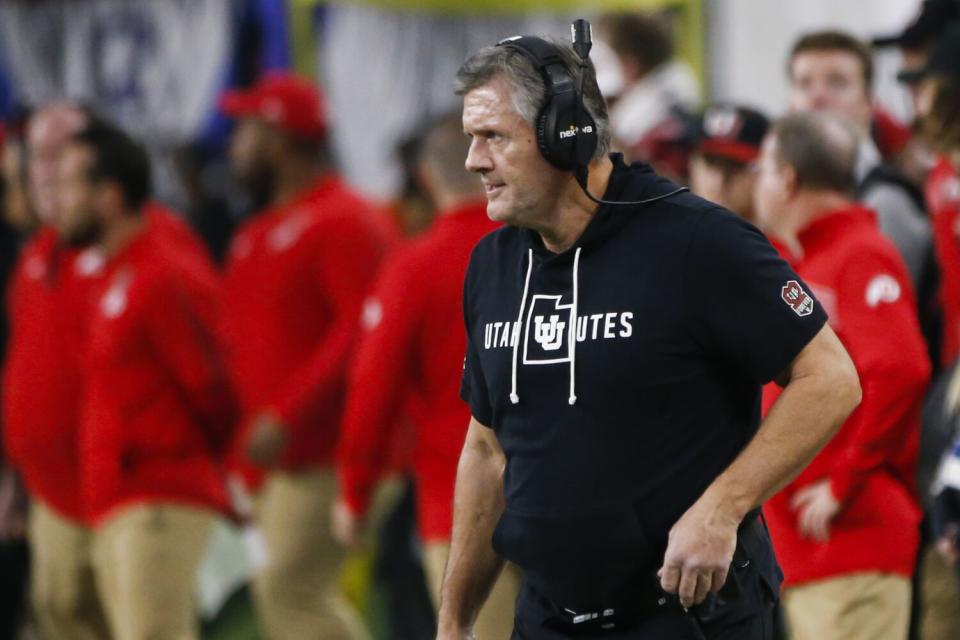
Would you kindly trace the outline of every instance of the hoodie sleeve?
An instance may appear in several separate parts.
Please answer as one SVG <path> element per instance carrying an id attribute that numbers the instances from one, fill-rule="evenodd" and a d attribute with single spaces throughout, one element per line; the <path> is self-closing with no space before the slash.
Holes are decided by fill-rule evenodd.
<path id="1" fill-rule="evenodd" d="M 346 384 L 347 363 L 358 334 L 358 325 L 363 302 L 386 253 L 387 241 L 359 216 L 343 216 L 337 228 L 325 227 L 314 267 L 316 287 L 311 291 L 304 291 L 303 295 L 322 295 L 332 318 L 329 329 L 302 366 L 292 372 L 273 407 L 288 429 L 291 443 L 286 450 L 294 451 L 303 432 L 327 420 Z"/>
<path id="2" fill-rule="evenodd" d="M 214 276 L 203 277 L 183 273 L 160 278 L 148 296 L 150 309 L 146 317 L 149 337 L 160 360 L 167 369 L 184 395 L 189 406 L 198 418 L 213 449 L 222 450 L 229 438 L 229 433 L 236 416 L 236 407 L 214 331 L 219 301 Z"/>
<path id="3" fill-rule="evenodd" d="M 472 416 L 482 424 L 492 426 L 493 412 L 487 387 L 477 349 L 475 345 L 476 337 L 473 331 L 474 322 L 471 302 L 472 290 L 471 282 L 475 276 L 475 263 L 479 245 L 474 251 L 468 269 L 464 285 L 463 300 L 463 314 L 465 326 L 467 347 L 463 367 L 460 393 L 461 399 L 469 404 Z"/>
<path id="4" fill-rule="evenodd" d="M 386 464 L 389 453 L 386 444 L 393 441 L 393 433 L 401 419 L 401 410 L 409 378 L 415 371 L 413 356 L 421 312 L 424 283 L 417 282 L 415 266 L 399 255 L 386 265 L 371 294 L 364 304 L 361 322 L 361 334 L 349 376 L 346 408 L 337 455 L 342 498 L 356 514 L 365 514 L 374 488 Z"/>
<path id="5" fill-rule="evenodd" d="M 717 208 L 703 213 L 693 232 L 686 257 L 684 292 L 689 324 L 695 340 L 706 352 L 732 364 L 745 375 L 759 384 L 766 384 L 786 368 L 826 322 L 826 314 L 810 289 L 779 255 L 762 233 L 753 226 L 723 209 Z"/>
<path id="6" fill-rule="evenodd" d="M 912 469 L 915 465 L 920 425 L 921 402 L 930 374 L 930 364 L 917 319 L 913 295 L 905 269 L 897 257 L 885 255 L 877 251 L 859 252 L 844 265 L 837 292 L 838 306 L 838 332 L 856 367 L 863 392 L 863 401 L 842 427 L 840 437 L 846 445 L 831 476 L 831 489 L 838 500 L 845 503 L 860 489 L 869 474 L 884 466 L 899 470 L 899 456 L 911 456 L 908 466 Z M 911 472 L 906 480 L 913 485 Z"/>

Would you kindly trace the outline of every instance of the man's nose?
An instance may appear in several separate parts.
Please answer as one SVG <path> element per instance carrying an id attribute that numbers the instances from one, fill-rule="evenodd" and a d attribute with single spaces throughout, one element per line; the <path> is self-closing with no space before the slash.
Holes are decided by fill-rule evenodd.
<path id="1" fill-rule="evenodd" d="M 474 137 L 470 144 L 465 162 L 465 167 L 467 171 L 477 173 L 483 173 L 492 169 L 492 163 L 485 145 L 481 139 Z"/>

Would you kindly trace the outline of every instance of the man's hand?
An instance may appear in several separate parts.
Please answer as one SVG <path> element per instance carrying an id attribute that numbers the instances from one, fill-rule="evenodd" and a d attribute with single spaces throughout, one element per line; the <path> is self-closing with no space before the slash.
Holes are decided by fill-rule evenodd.
<path id="1" fill-rule="evenodd" d="M 841 504 L 833 495 L 829 480 L 825 479 L 805 487 L 797 492 L 791 500 L 790 507 L 797 512 L 797 520 L 800 536 L 819 542 L 828 542 L 830 535 L 830 524 L 832 520 L 841 510 Z"/>
<path id="2" fill-rule="evenodd" d="M 261 467 L 272 467 L 277 463 L 287 444 L 286 427 L 277 416 L 270 412 L 263 412 L 254 419 L 253 427 L 245 445 L 245 453 L 252 462 Z"/>
<path id="3" fill-rule="evenodd" d="M 737 532 L 741 518 L 708 499 L 705 495 L 692 506 L 670 530 L 663 566 L 658 573 L 664 591 L 678 594 L 682 605 L 686 608 L 702 603 L 709 592 L 719 591 L 725 582 L 736 546 Z"/>
<path id="4" fill-rule="evenodd" d="M 23 539 L 26 535 L 27 527 L 27 497 L 16 473 L 13 469 L 5 468 L 0 471 L 0 541 L 6 541 Z"/>
<path id="5" fill-rule="evenodd" d="M 946 562 L 951 565 L 956 564 L 960 558 L 956 545 L 957 536 L 960 534 L 960 525 L 953 524 L 947 527 L 945 532 L 936 540 L 935 547 L 937 551 Z"/>
<path id="6" fill-rule="evenodd" d="M 337 499 L 331 507 L 331 528 L 334 539 L 342 545 L 349 548 L 355 548 L 359 546 L 359 540 L 363 530 L 363 522 L 342 499 Z"/>

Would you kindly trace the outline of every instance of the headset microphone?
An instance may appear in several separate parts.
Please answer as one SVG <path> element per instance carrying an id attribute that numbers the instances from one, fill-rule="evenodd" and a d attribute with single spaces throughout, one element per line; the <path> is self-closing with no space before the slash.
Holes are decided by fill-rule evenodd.
<path id="1" fill-rule="evenodd" d="M 538 147 L 544 158 L 557 169 L 572 172 L 585 194 L 597 204 L 629 206 L 645 204 L 668 197 L 687 190 L 684 186 L 663 195 L 636 201 L 610 201 L 597 198 L 588 192 L 588 166 L 594 155 L 598 144 L 597 125 L 583 104 L 583 84 L 589 65 L 589 53 L 592 46 L 591 26 L 587 20 L 578 19 L 571 25 L 572 45 L 579 59 L 579 83 L 574 77 L 556 45 L 535 36 L 516 36 L 499 41 L 498 46 L 515 50 L 529 60 L 540 75 L 545 85 L 544 103 L 537 116 L 535 130 Z"/>
<path id="2" fill-rule="evenodd" d="M 592 27 L 586 19 L 576 19 L 571 26 L 572 47 L 579 56 L 580 75 L 577 96 L 577 122 L 581 121 L 584 109 L 583 100 L 583 84 L 587 68 L 589 53 L 592 48 Z M 595 197 L 588 190 L 588 166 L 584 164 L 575 168 L 574 173 L 576 180 L 587 197 L 592 201 L 598 204 L 611 205 L 639 205 L 649 203 L 669 197 L 688 190 L 688 187 L 680 187 L 668 193 L 642 200 L 634 201 L 609 201 Z M 581 136 L 578 135 L 574 143 L 579 146 Z"/>

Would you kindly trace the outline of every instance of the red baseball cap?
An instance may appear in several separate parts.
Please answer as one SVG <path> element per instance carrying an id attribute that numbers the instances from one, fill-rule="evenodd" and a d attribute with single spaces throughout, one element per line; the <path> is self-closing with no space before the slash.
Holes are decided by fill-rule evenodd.
<path id="1" fill-rule="evenodd" d="M 228 116 L 234 118 L 248 117 L 252 116 L 261 118 L 289 132 L 312 139 L 321 138 L 326 132 L 327 126 L 325 102 L 321 93 L 311 82 L 288 73 L 278 73 L 265 76 L 249 89 L 228 91 L 223 96 L 220 103 L 222 111 Z"/>

